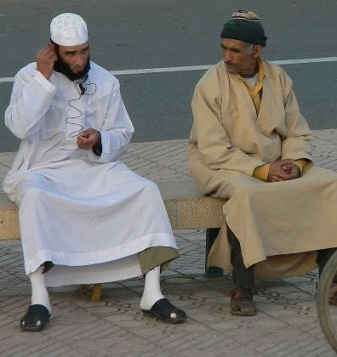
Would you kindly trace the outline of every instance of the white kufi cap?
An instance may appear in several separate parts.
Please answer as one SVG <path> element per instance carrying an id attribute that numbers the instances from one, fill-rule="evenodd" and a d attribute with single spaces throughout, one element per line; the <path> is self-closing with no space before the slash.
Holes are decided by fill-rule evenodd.
<path id="1" fill-rule="evenodd" d="M 81 16 L 71 13 L 65 13 L 57 16 L 51 21 L 50 28 L 50 37 L 52 41 L 59 45 L 64 46 L 74 46 L 82 44 L 88 42 L 88 33 L 87 26 L 85 22 Z"/>

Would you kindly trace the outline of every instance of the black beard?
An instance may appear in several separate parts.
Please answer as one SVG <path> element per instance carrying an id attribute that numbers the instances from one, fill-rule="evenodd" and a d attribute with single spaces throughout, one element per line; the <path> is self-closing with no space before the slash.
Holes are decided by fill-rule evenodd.
<path id="1" fill-rule="evenodd" d="M 84 70 L 78 73 L 74 73 L 70 68 L 68 64 L 63 61 L 59 56 L 58 60 L 54 63 L 54 70 L 61 73 L 66 76 L 69 80 L 74 81 L 78 80 L 86 76 L 88 73 L 90 69 L 90 57 L 89 57 L 85 67 Z"/>

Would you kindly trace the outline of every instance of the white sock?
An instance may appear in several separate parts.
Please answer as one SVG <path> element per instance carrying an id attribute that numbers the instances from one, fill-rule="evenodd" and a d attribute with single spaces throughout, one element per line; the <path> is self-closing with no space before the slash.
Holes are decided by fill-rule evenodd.
<path id="1" fill-rule="evenodd" d="M 164 297 L 161 291 L 160 284 L 160 267 L 158 266 L 148 272 L 145 276 L 145 280 L 144 289 L 143 295 L 141 299 L 140 306 L 142 310 L 150 310 L 152 307 L 156 302 Z"/>
<path id="2" fill-rule="evenodd" d="M 43 267 L 41 266 L 34 272 L 29 275 L 29 277 L 31 284 L 31 288 L 32 292 L 31 297 L 31 304 L 39 304 L 45 306 L 51 314 L 51 307 L 49 299 L 49 296 L 45 283 L 44 273 L 42 275 Z"/>

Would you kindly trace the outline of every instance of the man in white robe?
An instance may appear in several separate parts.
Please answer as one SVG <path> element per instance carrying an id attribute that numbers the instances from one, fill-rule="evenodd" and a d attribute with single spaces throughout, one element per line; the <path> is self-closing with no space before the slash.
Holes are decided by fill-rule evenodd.
<path id="1" fill-rule="evenodd" d="M 225 226 L 220 232 L 210 252 L 209 265 L 232 270 L 233 286 L 231 293 L 231 313 L 235 315 L 255 315 L 256 309 L 253 300 L 255 289 L 255 278 L 287 277 L 306 272 L 318 267 L 320 273 L 337 246 L 337 175 L 333 171 L 313 166 L 311 157 L 310 130 L 299 109 L 290 78 L 280 67 L 262 59 L 261 54 L 267 38 L 258 16 L 254 12 L 239 10 L 224 26 L 221 35 L 221 44 L 224 59 L 204 74 L 195 89 L 192 101 L 194 121 L 189 144 L 189 161 L 190 171 L 202 193 L 228 199 L 223 208 L 225 215 Z"/>
<path id="2" fill-rule="evenodd" d="M 21 144 L 11 169 L 4 180 L 4 190 L 18 206 L 25 270 L 30 280 L 32 289 L 31 304 L 21 322 L 21 327 L 28 331 L 41 331 L 50 320 L 51 310 L 47 286 L 56 286 L 110 282 L 144 275 L 145 284 L 140 306 L 144 313 L 170 323 L 185 322 L 186 314 L 172 305 L 161 293 L 159 275 L 168 263 L 179 256 L 167 214 L 157 186 L 129 169 L 119 159 L 126 152 L 134 130 L 121 96 L 118 80 L 110 73 L 90 60 L 88 29 L 85 21 L 77 14 L 65 13 L 55 17 L 50 24 L 51 43 L 37 54 L 36 61 L 22 68 L 16 75 L 9 106 L 5 113 L 5 123 L 15 136 L 21 139 Z"/>

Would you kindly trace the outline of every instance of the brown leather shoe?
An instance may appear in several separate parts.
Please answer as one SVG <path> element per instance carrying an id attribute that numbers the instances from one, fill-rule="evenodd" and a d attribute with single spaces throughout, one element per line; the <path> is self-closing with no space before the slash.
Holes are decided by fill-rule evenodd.
<path id="1" fill-rule="evenodd" d="M 230 302 L 231 310 L 231 314 L 235 315 L 244 316 L 252 316 L 256 315 L 256 310 L 255 305 L 253 301 L 253 294 L 251 290 L 242 288 L 240 287 L 235 287 L 231 292 L 231 298 Z"/>

